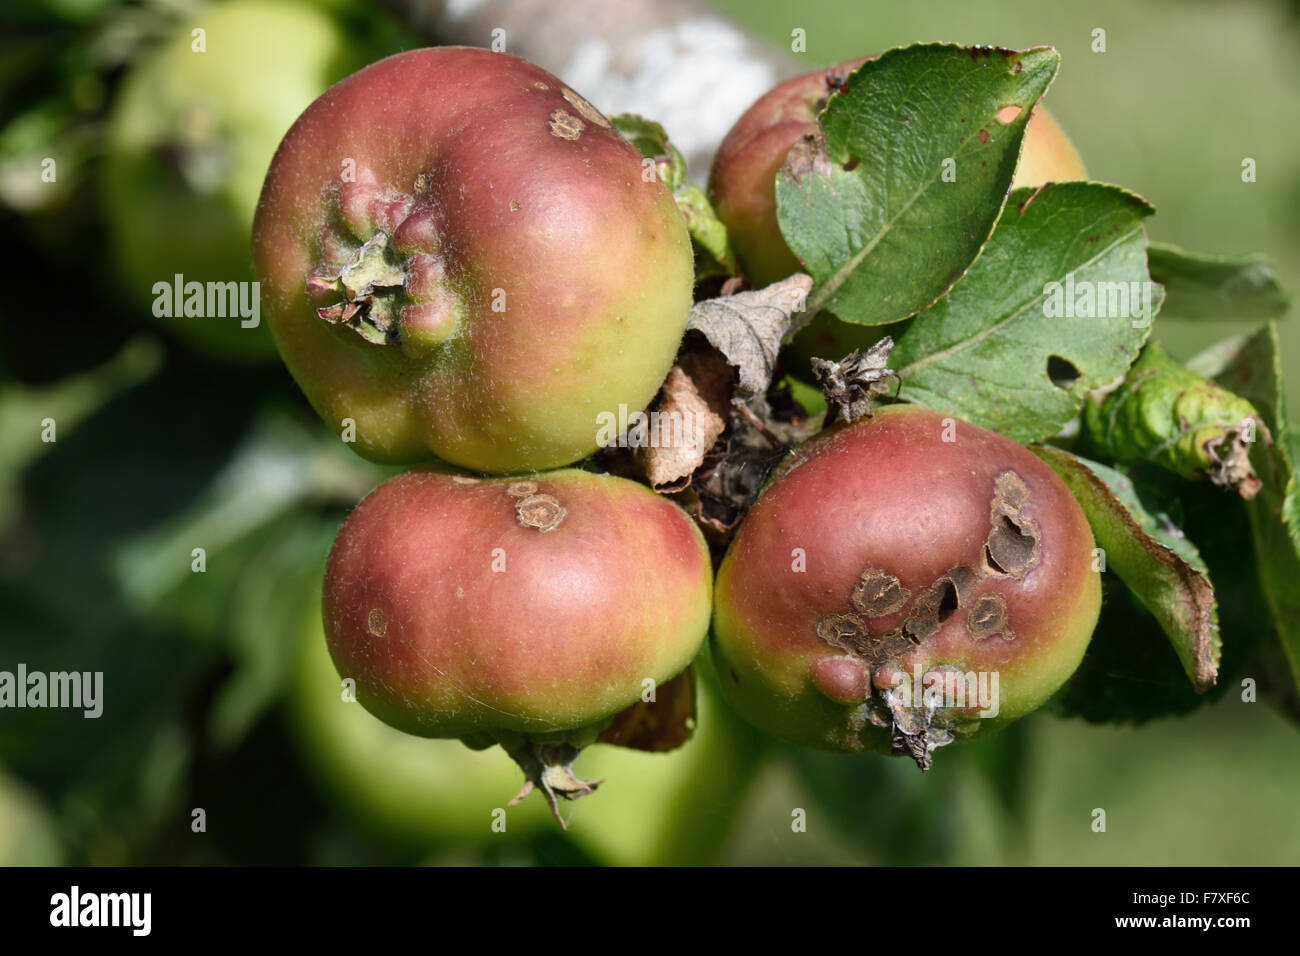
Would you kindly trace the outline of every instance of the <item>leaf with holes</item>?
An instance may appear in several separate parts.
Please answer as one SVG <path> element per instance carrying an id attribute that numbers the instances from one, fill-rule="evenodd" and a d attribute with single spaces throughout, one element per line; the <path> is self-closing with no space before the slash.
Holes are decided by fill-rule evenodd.
<path id="1" fill-rule="evenodd" d="M 1282 315 L 1289 308 L 1290 296 L 1278 281 L 1276 264 L 1265 255 L 1223 256 L 1192 252 L 1171 244 L 1152 242 L 1147 249 L 1152 280 L 1165 285 L 1166 297 L 1162 311 L 1168 316 L 1195 319 L 1265 319 Z"/>
<path id="2" fill-rule="evenodd" d="M 942 301 L 916 318 L 899 340 L 892 361 L 903 382 L 901 396 L 1026 442 L 1053 435 L 1079 411 L 1088 391 L 1120 380 L 1148 337 L 1151 317 L 1159 305 L 1159 288 L 1148 280 L 1142 219 L 1155 210 L 1144 199 L 1117 187 L 1079 182 L 1050 185 L 1035 193 L 1027 189 L 1014 192 L 991 240 L 963 282 Z"/>
<path id="3" fill-rule="evenodd" d="M 1059 54 L 1049 46 L 1019 51 L 929 43 L 890 51 L 856 69 L 820 115 L 820 134 L 795 144 L 776 182 L 778 220 L 783 237 L 817 283 L 805 319 L 825 308 L 852 324 L 882 324 L 905 318 L 932 304 L 961 278 L 990 236 L 1012 181 L 1031 108 L 1046 91 L 1059 65 Z"/>
<path id="4" fill-rule="evenodd" d="M 1206 566 L 1194 544 L 1171 524 L 1162 524 L 1161 518 L 1149 511 L 1139 498 L 1130 479 L 1118 471 L 1051 447 L 1039 446 L 1032 449 L 1060 475 L 1083 508 L 1108 568 L 1118 575 L 1141 604 L 1156 618 L 1171 642 L 1190 680 L 1199 692 L 1207 691 L 1216 682 L 1221 652 L 1217 604 Z"/>

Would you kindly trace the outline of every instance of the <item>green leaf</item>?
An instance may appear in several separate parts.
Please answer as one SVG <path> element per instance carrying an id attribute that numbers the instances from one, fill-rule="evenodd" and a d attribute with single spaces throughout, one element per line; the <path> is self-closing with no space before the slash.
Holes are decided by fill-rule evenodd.
<path id="1" fill-rule="evenodd" d="M 285 689 L 294 666 L 295 635 L 301 626 L 303 604 L 315 606 L 324 572 L 324 562 L 340 525 L 339 517 L 299 512 L 286 515 L 246 541 L 241 548 L 226 552 L 226 558 L 238 563 L 238 574 L 226 592 L 229 623 L 227 648 L 235 663 L 232 675 L 220 686 L 208 715 L 208 735 L 215 747 L 224 751 L 236 746 Z"/>
<path id="2" fill-rule="evenodd" d="M 1055 433 L 1076 415 L 1089 391 L 1121 379 L 1148 336 L 1159 292 L 1146 273 L 1143 219 L 1154 210 L 1144 199 L 1119 188 L 1095 183 L 1071 182 L 1015 191 L 987 247 L 963 281 L 942 301 L 916 318 L 900 338 L 892 359 L 903 380 L 902 397 L 958 416 L 1021 441 L 1039 440 Z"/>
<path id="3" fill-rule="evenodd" d="M 1040 446 L 1032 449 L 1060 475 L 1085 511 L 1096 541 L 1105 555 L 1106 569 L 1115 571 L 1140 603 L 1156 618 L 1170 640 L 1189 679 L 1200 693 L 1208 690 L 1216 681 L 1221 652 L 1217 605 L 1205 564 L 1195 546 L 1171 524 L 1166 525 L 1139 500 L 1131 480 L 1120 472 L 1054 448 Z"/>
<path id="4" fill-rule="evenodd" d="M 734 275 L 738 270 L 735 254 L 730 244 L 728 231 L 701 190 L 688 183 L 675 192 L 674 196 L 679 210 L 685 218 L 695 251 L 697 280 L 710 275 Z"/>
<path id="5" fill-rule="evenodd" d="M 1059 65 L 1059 53 L 1049 47 L 1018 51 L 930 43 L 893 50 L 866 62 L 847 78 L 845 89 L 833 95 L 819 118 L 823 137 L 807 137 L 794 146 L 775 184 L 781 234 L 818 284 L 808 302 L 807 319 L 826 307 L 847 322 L 872 325 L 897 321 L 930 306 L 962 277 L 992 232 L 1012 181 L 1031 108 L 1046 91 Z M 1005 125 L 996 117 L 1006 107 L 1021 108 Z"/>
<path id="6" fill-rule="evenodd" d="M 696 255 L 697 280 L 710 275 L 733 275 L 738 271 L 734 252 L 731 247 L 727 230 L 703 192 L 687 180 L 686 164 L 682 155 L 671 143 L 663 126 L 635 114 L 619 114 L 610 120 L 617 131 L 646 158 L 653 160 L 656 172 L 671 192 L 686 222 Z"/>
<path id="7" fill-rule="evenodd" d="M 80 421 L 105 404 L 114 396 L 147 379 L 158 371 L 163 359 L 162 349 L 155 340 L 140 336 L 132 339 L 111 359 L 99 367 L 48 386 L 37 388 L 0 380 L 0 446 L 5 450 L 0 462 L 0 528 L 5 527 L 15 506 L 18 485 L 23 469 L 33 461 L 56 447 L 58 439 L 71 433 Z M 53 441 L 44 441 L 46 418 L 53 424 Z"/>
<path id="8" fill-rule="evenodd" d="M 273 405 L 259 415 L 204 492 L 165 522 L 142 530 L 112 550 L 108 560 L 123 600 L 136 614 L 165 622 L 200 637 L 212 636 L 232 610 L 233 595 L 245 587 L 244 565 L 272 542 L 259 539 L 251 551 L 245 543 L 291 511 L 321 500 L 350 503 L 362 497 L 392 471 L 364 462 L 331 435 Z M 203 572 L 195 573 L 196 548 L 203 549 Z"/>
<path id="9" fill-rule="evenodd" d="M 1286 483 L 1282 490 L 1283 498 L 1280 513 L 1293 544 L 1300 552 L 1300 469 L 1300 427 L 1291 426 L 1278 441 L 1279 455 L 1288 465 L 1288 473 Z"/>
<path id="10" fill-rule="evenodd" d="M 663 126 L 658 123 L 635 114 L 619 114 L 610 119 L 617 132 L 645 157 L 653 160 L 660 178 L 674 193 L 687 182 L 685 161 L 681 154 L 672 144 Z"/>
<path id="11" fill-rule="evenodd" d="M 1255 545 L 1255 560 L 1275 626 L 1296 683 L 1300 687 L 1300 573 L 1300 479 L 1296 478 L 1300 459 L 1300 439 L 1288 423 L 1276 324 L 1271 322 L 1252 335 L 1218 346 L 1192 362 L 1214 376 L 1219 383 L 1252 402 L 1275 439 L 1272 444 L 1262 441 L 1255 444 L 1252 460 L 1263 486 L 1249 503 L 1248 512 Z"/>
<path id="12" fill-rule="evenodd" d="M 1055 712 L 1103 723 L 1141 722 L 1158 717 L 1186 714 L 1216 701 L 1239 695 L 1242 677 L 1257 679 L 1260 697 L 1281 698 L 1276 685 L 1290 686 L 1290 676 L 1279 645 L 1274 644 L 1281 667 L 1269 669 L 1257 656 L 1273 636 L 1269 610 L 1255 566 L 1247 502 L 1205 483 L 1189 483 L 1151 465 L 1142 465 L 1128 471 L 1146 511 L 1156 515 L 1162 526 L 1178 527 L 1196 545 L 1208 568 L 1218 606 L 1222 647 L 1217 684 L 1205 693 L 1196 693 L 1161 626 L 1115 574 L 1103 575 L 1103 602 L 1100 620 L 1083 662 L 1054 702 Z"/>
<path id="13" fill-rule="evenodd" d="M 1289 307 L 1290 297 L 1279 281 L 1275 263 L 1265 255 L 1223 256 L 1192 252 L 1171 244 L 1151 242 L 1148 248 L 1149 267 L 1153 280 L 1165 285 L 1166 297 L 1162 312 L 1169 317 L 1192 319 L 1266 319 L 1282 315 Z"/>

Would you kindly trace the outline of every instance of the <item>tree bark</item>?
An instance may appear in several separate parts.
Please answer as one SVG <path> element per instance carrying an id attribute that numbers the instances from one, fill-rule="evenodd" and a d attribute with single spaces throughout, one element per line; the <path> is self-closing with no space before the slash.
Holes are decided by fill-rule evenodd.
<path id="1" fill-rule="evenodd" d="M 773 85 L 798 71 L 796 63 L 698 0 L 383 0 L 403 22 L 430 41 L 489 47 L 529 59 L 559 76 L 606 113 L 636 113 L 661 123 L 686 158 L 691 179 L 702 183 L 718 143 L 742 112 Z"/>

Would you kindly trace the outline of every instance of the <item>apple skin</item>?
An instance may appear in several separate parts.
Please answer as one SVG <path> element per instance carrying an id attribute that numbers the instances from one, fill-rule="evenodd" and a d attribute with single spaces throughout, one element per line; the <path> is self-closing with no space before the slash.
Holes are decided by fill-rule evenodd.
<path id="1" fill-rule="evenodd" d="M 708 632 L 713 570 L 699 529 L 678 507 L 639 484 L 611 476 L 566 469 L 522 481 L 471 478 L 423 468 L 390 479 L 364 499 L 344 524 L 328 558 L 322 614 L 330 652 L 341 676 L 356 678 L 358 701 L 384 722 L 416 736 L 468 738 L 475 747 L 516 735 L 583 745 L 583 738 L 642 696 L 647 678 L 660 684 L 679 674 L 697 654 Z M 533 499 L 549 497 L 564 510 L 556 525 L 545 529 L 557 512 L 540 509 L 546 520 L 526 526 L 523 517 Z"/>
<path id="2" fill-rule="evenodd" d="M 284 361 L 319 414 L 334 428 L 355 421 L 355 451 L 376 462 L 406 464 L 436 459 L 485 472 L 510 473 L 552 468 L 575 462 L 597 450 L 600 413 L 642 410 L 656 394 L 674 359 L 692 303 L 693 260 L 685 223 L 665 185 L 595 109 L 553 75 L 521 59 L 477 48 L 445 47 L 410 51 L 384 59 L 339 82 L 308 108 L 285 137 L 266 176 L 254 228 L 254 260 L 271 329 Z M 342 293 L 320 289 L 368 239 L 388 236 L 401 278 L 395 292 L 402 309 L 396 342 L 376 344 L 322 319 L 317 310 L 344 302 Z"/>
<path id="3" fill-rule="evenodd" d="M 1093 568 L 1094 539 L 1081 509 L 1057 475 L 1027 449 L 999 435 L 919 407 L 895 404 L 878 410 L 874 418 L 830 428 L 791 453 L 746 518 L 717 572 L 712 650 L 722 692 L 740 715 L 768 733 L 802 745 L 847 752 L 890 749 L 890 730 L 867 719 L 892 667 L 910 682 L 937 669 L 998 674 L 997 714 L 980 719 L 975 708 L 941 710 L 935 719 L 959 740 L 1036 710 L 1078 667 L 1098 618 L 1101 595 L 1099 575 Z M 1017 519 L 1035 523 L 1039 547 L 1036 559 L 1017 577 L 988 571 L 982 550 L 989 539 L 997 478 L 1008 471 L 1019 477 L 1027 493 Z M 916 641 L 889 637 L 912 615 L 923 592 L 959 566 L 977 572 L 934 631 Z M 867 568 L 883 570 L 907 589 L 907 602 L 864 610 L 854 599 Z M 848 615 L 862 631 L 865 653 L 838 648 L 818 633 L 827 617 Z M 1005 629 L 976 637 L 971 611 L 1005 602 Z M 806 570 L 795 570 L 801 548 Z"/>
<path id="4" fill-rule="evenodd" d="M 709 173 L 709 196 L 720 219 L 726 226 L 743 271 L 755 287 L 764 287 L 802 269 L 779 231 L 774 183 L 792 145 L 816 128 L 818 114 L 833 91 L 832 78 L 844 79 L 871 56 L 790 78 L 759 98 L 738 120 L 721 143 Z M 1039 104 L 1027 124 L 1020 158 L 1012 188 L 1088 178 L 1081 158 L 1055 119 Z M 837 360 L 855 349 L 866 349 L 882 335 L 877 327 L 850 326 L 826 313 L 818 313 L 795 338 L 789 350 L 791 372 L 812 382 L 808 359 L 813 356 Z"/>

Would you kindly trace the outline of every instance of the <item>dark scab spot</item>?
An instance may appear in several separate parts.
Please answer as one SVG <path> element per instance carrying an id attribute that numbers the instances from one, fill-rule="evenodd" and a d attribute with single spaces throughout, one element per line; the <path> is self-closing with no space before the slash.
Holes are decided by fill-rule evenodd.
<path id="1" fill-rule="evenodd" d="M 563 97 L 583 118 L 597 126 L 604 128 L 610 128 L 610 123 L 590 102 L 569 88 L 565 87 L 560 91 Z"/>
<path id="2" fill-rule="evenodd" d="M 828 99 L 831 94 L 845 92 L 848 88 L 847 82 L 849 74 L 831 68 L 826 71 L 825 79 L 826 85 L 826 96 Z"/>
<path id="3" fill-rule="evenodd" d="M 937 616 L 941 624 L 958 609 L 959 603 L 956 589 L 950 581 L 945 581 L 941 588 Z"/>
<path id="4" fill-rule="evenodd" d="M 900 627 L 878 637 L 871 650 L 870 654 L 864 655 L 864 659 L 873 669 L 881 665 L 898 660 L 914 648 L 915 643 Z"/>
<path id="5" fill-rule="evenodd" d="M 1039 561 L 1039 543 L 1036 526 L 1030 521 L 1023 519 L 1019 522 L 1005 514 L 999 516 L 994 523 L 985 546 L 983 554 L 988 573 L 999 576 L 1023 577 Z"/>
<path id="6" fill-rule="evenodd" d="M 1007 610 L 1005 598 L 997 592 L 983 595 L 973 605 L 967 619 L 967 627 L 974 640 L 982 640 L 1000 633 L 1009 639 L 1014 636 L 1007 626 Z"/>
<path id="7" fill-rule="evenodd" d="M 902 585 L 898 578 L 882 569 L 869 568 L 863 572 L 860 582 L 851 596 L 852 605 L 860 612 L 869 617 L 885 616 L 902 609 L 910 596 L 910 591 Z"/>
<path id="8" fill-rule="evenodd" d="M 866 626 L 861 620 L 851 614 L 832 614 L 820 620 L 816 628 L 817 635 L 828 644 L 861 655 L 867 652 L 870 641 L 870 635 Z"/>
<path id="9" fill-rule="evenodd" d="M 857 168 L 859 164 L 858 158 L 854 157 L 850 157 L 841 165 L 842 171 L 849 172 Z"/>
<path id="10" fill-rule="evenodd" d="M 978 138 L 981 145 L 986 144 L 989 138 L 989 134 L 987 130 L 981 128 L 978 133 Z"/>
<path id="11" fill-rule="evenodd" d="M 936 633 L 947 619 L 959 608 L 961 601 L 958 585 L 949 572 L 937 580 L 916 598 L 902 626 L 903 633 L 915 643 L 919 643 Z M 969 573 L 972 581 L 975 575 L 962 567 L 961 572 Z M 962 587 L 969 586 L 963 575 Z"/>
<path id="12" fill-rule="evenodd" d="M 942 578 L 953 585 L 959 605 L 963 605 L 968 601 L 971 591 L 977 581 L 978 576 L 975 570 L 966 566 L 956 566 L 948 571 Z"/>
<path id="13" fill-rule="evenodd" d="M 1028 502 L 1030 495 L 1029 488 L 1022 478 L 1014 471 L 1001 472 L 995 479 L 994 500 L 994 513 L 1005 513 L 1009 511 L 1018 511 Z"/>
<path id="14" fill-rule="evenodd" d="M 1047 374 L 1053 385 L 1063 390 L 1069 390 L 1081 379 L 1081 373 L 1075 365 L 1063 357 L 1056 355 L 1049 355 L 1047 363 Z"/>
<path id="15" fill-rule="evenodd" d="M 550 532 L 562 523 L 566 515 L 566 511 L 554 496 L 546 494 L 532 494 L 518 500 L 515 505 L 520 526 L 537 528 L 541 532 Z"/>
<path id="16" fill-rule="evenodd" d="M 582 120 L 562 109 L 557 109 L 550 114 L 549 123 L 550 132 L 556 137 L 571 141 L 577 141 L 586 127 Z"/>

